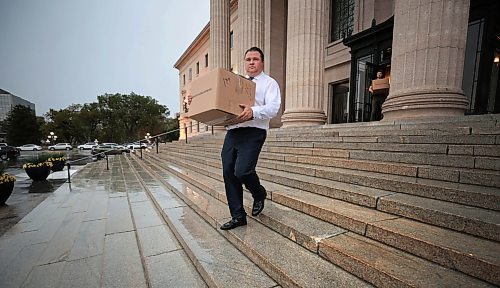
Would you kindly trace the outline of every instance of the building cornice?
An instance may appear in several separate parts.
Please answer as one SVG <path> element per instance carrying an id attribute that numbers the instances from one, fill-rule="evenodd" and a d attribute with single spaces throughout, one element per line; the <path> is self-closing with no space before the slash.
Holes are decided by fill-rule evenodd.
<path id="1" fill-rule="evenodd" d="M 210 32 L 210 22 L 209 22 L 198 35 L 188 47 L 178 60 L 176 62 L 173 67 L 179 70 L 181 70 L 178 68 L 196 52 L 198 47 L 201 47 L 204 43 L 208 41 Z"/>
<path id="2" fill-rule="evenodd" d="M 175 63 L 173 67 L 179 70 L 182 70 L 178 68 L 197 51 L 197 48 L 202 46 L 205 42 L 209 40 L 210 32 L 210 22 L 208 22 L 206 26 L 203 29 L 188 47 L 185 51 Z M 238 1 L 236 0 L 231 0 L 230 3 L 230 9 L 231 13 L 233 13 L 237 10 L 238 6 Z"/>

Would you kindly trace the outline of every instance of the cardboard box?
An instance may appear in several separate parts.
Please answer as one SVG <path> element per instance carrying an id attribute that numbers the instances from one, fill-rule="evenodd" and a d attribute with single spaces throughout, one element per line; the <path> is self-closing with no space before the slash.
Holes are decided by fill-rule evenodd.
<path id="1" fill-rule="evenodd" d="M 244 110 L 238 104 L 245 104 L 253 107 L 255 100 L 255 83 L 241 76 L 220 68 L 216 68 L 194 80 L 191 84 L 191 92 L 192 100 L 188 112 L 190 118 L 202 123 L 213 126 L 224 126 L 236 123 L 234 118 Z"/>
<path id="2" fill-rule="evenodd" d="M 388 77 L 383 79 L 378 79 L 372 80 L 372 87 L 373 93 L 371 94 L 388 94 L 390 86 Z"/>

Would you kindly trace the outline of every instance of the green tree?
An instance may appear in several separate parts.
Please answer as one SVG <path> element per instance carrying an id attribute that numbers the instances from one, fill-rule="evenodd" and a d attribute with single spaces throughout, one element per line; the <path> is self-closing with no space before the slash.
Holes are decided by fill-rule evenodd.
<path id="1" fill-rule="evenodd" d="M 173 118 L 167 118 L 165 122 L 165 132 L 171 132 L 162 137 L 162 140 L 169 142 L 175 141 L 179 139 L 179 122 L 177 119 Z"/>
<path id="2" fill-rule="evenodd" d="M 3 131 L 5 131 L 7 140 L 10 145 L 19 146 L 25 144 L 31 143 L 35 144 L 39 144 L 42 137 L 40 129 L 41 124 L 35 115 L 35 111 L 29 107 L 21 105 L 17 105 L 12 108 L 3 122 Z"/>
<path id="3" fill-rule="evenodd" d="M 46 126 L 44 127 L 43 132 L 47 134 L 51 132 L 58 136 L 57 142 L 62 142 L 75 143 L 82 142 L 86 140 L 82 132 L 82 125 L 79 121 L 79 117 L 80 111 L 82 107 L 80 104 L 73 104 L 67 108 L 59 110 L 50 109 L 44 116 L 49 120 Z"/>
<path id="4" fill-rule="evenodd" d="M 76 126 L 79 127 L 80 133 L 80 142 L 90 142 L 95 140 L 93 139 L 100 139 L 101 118 L 102 118 L 99 108 L 98 103 L 88 103 L 83 105 L 79 113 L 76 118 Z"/>
<path id="5" fill-rule="evenodd" d="M 143 139 L 147 132 L 153 135 L 161 133 L 165 123 L 167 108 L 166 106 L 158 104 L 157 100 L 153 99 L 152 97 L 139 95 L 132 92 L 130 95 L 114 94 L 105 94 L 98 97 L 98 102 L 101 118 L 103 137 L 105 141 L 119 142 L 132 141 Z"/>

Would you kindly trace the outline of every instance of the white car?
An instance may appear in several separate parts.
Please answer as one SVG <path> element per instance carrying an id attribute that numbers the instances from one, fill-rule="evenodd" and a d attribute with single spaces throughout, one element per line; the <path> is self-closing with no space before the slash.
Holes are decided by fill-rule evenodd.
<path id="1" fill-rule="evenodd" d="M 145 143 L 140 143 L 139 145 L 139 142 L 134 142 L 136 143 L 129 143 L 125 145 L 127 148 L 132 149 L 138 149 L 142 148 L 143 149 L 147 148 L 147 144 Z"/>
<path id="2" fill-rule="evenodd" d="M 33 144 L 27 144 L 17 147 L 22 151 L 39 151 L 43 149 L 41 146 Z"/>
<path id="3" fill-rule="evenodd" d="M 71 150 L 74 148 L 68 143 L 58 143 L 54 145 L 48 147 L 48 149 L 52 151 L 57 150 Z"/>
<path id="4" fill-rule="evenodd" d="M 95 142 L 90 142 L 80 145 L 78 145 L 77 148 L 81 150 L 90 150 L 95 147 L 98 146 Z"/>

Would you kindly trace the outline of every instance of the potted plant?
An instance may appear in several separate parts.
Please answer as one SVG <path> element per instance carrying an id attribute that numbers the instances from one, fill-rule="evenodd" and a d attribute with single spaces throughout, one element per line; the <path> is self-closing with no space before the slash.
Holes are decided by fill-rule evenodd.
<path id="1" fill-rule="evenodd" d="M 53 153 L 50 158 L 47 159 L 47 161 L 52 162 L 53 165 L 51 169 L 53 172 L 62 171 L 64 168 L 66 160 L 65 155 L 64 153 Z"/>
<path id="2" fill-rule="evenodd" d="M 27 159 L 27 162 L 23 166 L 23 168 L 29 177 L 34 181 L 41 181 L 45 180 L 50 174 L 53 163 L 49 161 L 50 155 L 42 154 L 37 156 Z"/>
<path id="3" fill-rule="evenodd" d="M 6 173 L 5 172 L 5 167 L 4 165 L 0 163 L 0 205 L 5 205 L 6 200 L 9 198 L 12 193 L 16 179 L 15 177 Z"/>

